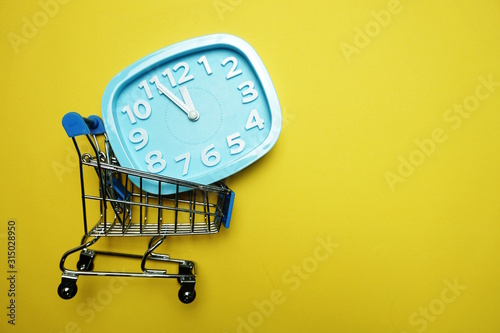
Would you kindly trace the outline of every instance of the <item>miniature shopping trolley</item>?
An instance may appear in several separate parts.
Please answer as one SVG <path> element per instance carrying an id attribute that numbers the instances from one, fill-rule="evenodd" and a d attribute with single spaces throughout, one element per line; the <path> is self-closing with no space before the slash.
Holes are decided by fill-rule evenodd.
<path id="1" fill-rule="evenodd" d="M 70 112 L 63 117 L 63 126 L 74 144 L 78 155 L 80 176 L 84 234 L 80 244 L 64 253 L 60 262 L 62 280 L 58 288 L 58 295 L 64 299 L 72 299 L 77 291 L 76 283 L 79 276 L 101 276 L 163 278 L 175 278 L 180 285 L 178 296 L 182 303 L 191 303 L 196 296 L 195 287 L 196 275 L 194 261 L 172 258 L 168 255 L 154 252 L 168 236 L 181 235 L 214 234 L 218 232 L 221 226 L 229 227 L 234 198 L 234 193 L 223 183 L 204 185 L 122 167 L 118 163 L 108 142 L 103 123 L 98 116 L 82 117 L 78 113 Z M 150 237 L 146 252 L 139 254 L 97 250 L 94 246 L 99 239 L 106 237 L 124 237 L 135 236 Z M 99 256 L 113 256 L 136 259 L 140 264 L 140 269 L 136 272 L 102 271 L 94 270 L 94 259 Z M 167 263 L 178 267 L 174 273 L 151 265 L 152 261 Z M 67 258 L 75 253 L 80 255 L 75 269 L 66 268 Z M 157 184 L 158 193 L 151 193 L 144 191 L 143 186 L 145 182 Z M 95 215 L 100 217 L 95 225 L 90 226 L 88 219 L 92 209 L 96 210 Z M 162 187 L 165 183 L 175 188 L 174 194 L 162 195 Z M 81 147 L 89 144 L 91 153 L 82 153 Z M 89 187 L 87 175 L 94 177 Z"/>

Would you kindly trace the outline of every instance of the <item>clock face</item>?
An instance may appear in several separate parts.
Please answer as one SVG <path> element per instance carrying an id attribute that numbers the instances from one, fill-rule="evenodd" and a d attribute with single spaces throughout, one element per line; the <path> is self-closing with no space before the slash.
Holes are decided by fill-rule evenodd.
<path id="1" fill-rule="evenodd" d="M 102 103 L 102 115 L 110 143 L 119 162 L 122 166 L 203 184 L 209 184 L 227 177 L 251 164 L 270 150 L 277 140 L 281 129 L 282 120 L 281 111 L 276 93 L 268 73 L 254 49 L 248 44 L 235 36 L 218 34 L 193 39 L 176 44 L 145 57 L 124 70 L 111 81 L 105 90 Z M 142 185 L 145 191 L 158 193 L 158 183 L 147 182 Z M 163 183 L 161 193 L 166 194 L 175 192 L 175 186 Z"/>

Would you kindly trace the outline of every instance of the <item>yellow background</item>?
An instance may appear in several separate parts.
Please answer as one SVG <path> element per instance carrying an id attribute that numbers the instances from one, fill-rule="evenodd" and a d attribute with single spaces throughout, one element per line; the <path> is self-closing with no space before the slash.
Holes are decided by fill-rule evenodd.
<path id="1" fill-rule="evenodd" d="M 1 332 L 125 332 L 155 330 L 170 332 L 449 332 L 500 332 L 500 283 L 499 275 L 500 189 L 499 160 L 500 146 L 500 3 L 496 0 L 472 1 L 387 0 L 359 1 L 262 1 L 248 0 L 166 1 L 64 1 L 48 15 L 41 8 L 52 1 L 2 1 L 0 6 L 2 179 L 0 201 L 2 276 L 0 286 Z M 283 132 L 272 151 L 256 163 L 227 181 L 237 195 L 231 228 L 213 236 L 168 239 L 162 250 L 198 262 L 197 299 L 188 306 L 177 301 L 178 284 L 171 280 L 80 277 L 78 294 L 70 301 L 61 300 L 55 292 L 60 281 L 59 260 L 64 251 L 77 245 L 83 232 L 75 152 L 61 125 L 62 115 L 71 110 L 85 115 L 99 114 L 102 92 L 113 76 L 131 63 L 156 50 L 185 39 L 220 32 L 237 35 L 251 44 L 260 55 L 274 82 L 283 111 Z M 7 324 L 7 220 L 17 220 L 17 326 Z M 142 251 L 147 239 L 117 239 L 108 245 Z M 96 269 L 129 267 L 130 263 L 96 259 Z M 471 112 L 449 113 L 466 102 Z M 322 242 L 333 243 L 331 254 L 321 247 Z M 34 20 L 38 25 L 35 31 L 23 27 Z M 488 88 L 480 80 L 494 82 Z"/>

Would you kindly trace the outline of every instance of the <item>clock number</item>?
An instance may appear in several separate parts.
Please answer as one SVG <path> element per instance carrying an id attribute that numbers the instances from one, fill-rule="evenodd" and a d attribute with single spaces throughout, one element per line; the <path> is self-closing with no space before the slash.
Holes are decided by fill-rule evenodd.
<path id="1" fill-rule="evenodd" d="M 242 72 L 241 69 L 236 69 L 237 65 L 237 59 L 234 57 L 230 56 L 222 60 L 221 64 L 223 65 L 221 66 L 226 66 L 227 63 L 230 62 L 232 63 L 232 66 L 229 72 L 226 77 L 226 79 L 230 79 L 239 75 L 243 73 Z"/>
<path id="2" fill-rule="evenodd" d="M 162 72 L 163 77 L 164 76 L 167 76 L 172 87 L 176 87 L 176 82 L 170 69 L 171 68 L 168 68 Z"/>
<path id="3" fill-rule="evenodd" d="M 148 133 L 142 128 L 138 128 L 130 131 L 129 135 L 129 139 L 132 143 L 137 144 L 139 145 L 135 146 L 135 150 L 138 151 L 144 147 L 148 142 Z"/>
<path id="4" fill-rule="evenodd" d="M 204 164 L 209 167 L 215 166 L 219 163 L 221 158 L 219 153 L 213 150 L 214 148 L 214 144 L 210 144 L 212 145 L 207 146 L 202 152 L 201 158 L 203 163 Z"/>
<path id="5" fill-rule="evenodd" d="M 188 173 L 190 161 L 190 153 L 188 152 L 179 156 L 175 157 L 175 162 L 179 162 L 183 160 L 184 160 L 183 175 L 184 176 Z"/>
<path id="6" fill-rule="evenodd" d="M 230 151 L 231 155 L 237 154 L 244 150 L 245 146 L 245 142 L 240 138 L 240 134 L 241 133 L 237 132 L 231 135 L 230 135 L 226 138 L 229 149 L 235 145 L 238 145 L 238 147 L 234 148 L 233 147 Z"/>
<path id="7" fill-rule="evenodd" d="M 166 161 L 162 158 L 162 154 L 161 152 L 157 150 L 153 150 L 148 153 L 145 157 L 145 161 L 148 165 L 148 171 L 153 173 L 157 173 L 162 171 L 166 166 Z"/>
<path id="8" fill-rule="evenodd" d="M 246 130 L 250 130 L 251 128 L 258 127 L 260 131 L 262 129 L 263 129 L 264 120 L 260 117 L 256 109 L 255 109 L 251 111 L 245 127 Z"/>
<path id="9" fill-rule="evenodd" d="M 189 67 L 188 63 L 184 62 L 180 62 L 173 67 L 173 71 L 176 72 L 179 68 L 183 67 L 185 69 L 184 70 L 178 82 L 179 85 L 183 83 L 187 82 L 195 78 L 194 77 L 192 74 L 187 75 L 189 71 Z"/>
<path id="10" fill-rule="evenodd" d="M 258 91 L 254 89 L 254 85 L 253 81 L 246 81 L 244 82 L 237 87 L 241 91 L 243 98 L 242 102 L 245 103 L 249 103 L 255 100 L 258 96 Z M 245 88 L 246 86 L 246 89 L 242 89 Z"/>
<path id="11" fill-rule="evenodd" d="M 159 95 L 163 94 L 162 90 L 167 90 L 167 89 L 159 80 L 158 76 L 156 75 L 155 75 L 150 79 L 150 83 L 155 85 L 157 87 Z"/>
<path id="12" fill-rule="evenodd" d="M 149 103 L 145 100 L 139 100 L 134 103 L 133 112 L 129 105 L 127 105 L 122 109 L 122 113 L 126 113 L 128 116 L 131 123 L 131 124 L 135 124 L 137 121 L 136 122 L 136 117 L 142 120 L 149 118 L 151 114 L 151 107 Z M 144 107 L 144 112 L 141 112 L 140 106 Z"/>
<path id="13" fill-rule="evenodd" d="M 138 87 L 144 89 L 147 95 L 148 99 L 152 99 L 153 97 L 152 93 L 146 80 L 142 80 L 138 86 Z"/>
<path id="14" fill-rule="evenodd" d="M 212 71 L 207 59 L 205 55 L 204 55 L 198 60 L 198 64 L 203 64 L 207 75 L 211 75 L 212 73 Z"/>
<path id="15" fill-rule="evenodd" d="M 165 69 L 162 74 L 163 76 L 167 76 L 169 80 L 172 87 L 176 87 L 177 83 L 179 85 L 194 79 L 194 76 L 191 74 L 188 75 L 189 71 L 189 64 L 185 62 L 181 62 L 174 65 L 173 70 L 175 72 L 177 72 L 180 68 L 184 68 L 180 78 L 179 79 L 176 84 L 175 79 L 170 68 Z"/>
<path id="16" fill-rule="evenodd" d="M 151 107 L 149 103 L 145 100 L 138 100 L 134 105 L 134 113 L 136 117 L 142 120 L 149 118 L 151 114 Z M 144 109 L 144 113 L 141 112 L 139 107 L 141 106 L 142 105 Z"/>
<path id="17" fill-rule="evenodd" d="M 131 123 L 134 124 L 137 122 L 133 114 L 132 110 L 129 105 L 127 105 L 122 109 L 122 113 L 126 113 L 128 116 Z"/>

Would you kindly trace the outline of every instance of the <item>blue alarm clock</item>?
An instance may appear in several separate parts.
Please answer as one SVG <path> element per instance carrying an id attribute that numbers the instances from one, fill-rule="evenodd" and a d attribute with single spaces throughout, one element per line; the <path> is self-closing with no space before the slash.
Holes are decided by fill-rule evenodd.
<path id="1" fill-rule="evenodd" d="M 187 40 L 160 50 L 136 62 L 118 74 L 106 87 L 102 102 L 102 116 L 110 144 L 121 166 L 127 167 L 175 178 L 205 184 L 216 182 L 237 172 L 254 162 L 268 152 L 276 142 L 281 131 L 282 117 L 277 95 L 267 70 L 254 49 L 240 38 L 225 34 L 217 34 Z M 158 193 L 158 184 L 150 182 L 142 184 L 143 189 L 152 193 Z M 161 194 L 175 193 L 174 185 L 162 184 Z"/>

